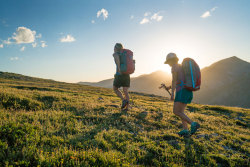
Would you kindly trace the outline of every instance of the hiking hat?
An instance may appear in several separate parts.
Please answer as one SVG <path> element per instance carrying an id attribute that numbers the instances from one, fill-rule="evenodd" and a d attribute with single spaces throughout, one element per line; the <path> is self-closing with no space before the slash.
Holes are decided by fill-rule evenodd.
<path id="1" fill-rule="evenodd" d="M 164 64 L 168 64 L 169 60 L 176 59 L 177 59 L 177 62 L 179 60 L 175 53 L 169 53 L 166 57 L 166 62 L 165 60 Z"/>

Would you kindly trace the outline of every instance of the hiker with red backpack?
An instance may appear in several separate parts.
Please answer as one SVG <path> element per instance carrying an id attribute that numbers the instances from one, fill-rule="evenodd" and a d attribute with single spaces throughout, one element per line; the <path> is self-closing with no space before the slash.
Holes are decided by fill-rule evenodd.
<path id="1" fill-rule="evenodd" d="M 133 52 L 127 49 L 124 49 L 122 45 L 123 44 L 117 43 L 116 44 L 114 48 L 114 52 L 113 56 L 115 61 L 116 67 L 116 73 L 114 76 L 113 89 L 117 96 L 121 98 L 122 102 L 121 109 L 128 109 L 129 105 L 129 97 L 128 90 L 130 86 L 130 74 L 132 74 L 134 72 L 135 68 L 135 62 L 133 59 Z M 123 87 L 123 92 L 125 96 L 126 97 L 124 97 L 119 89 L 121 87 Z"/>
<path id="2" fill-rule="evenodd" d="M 183 130 L 177 133 L 181 136 L 187 137 L 195 133 L 200 126 L 198 122 L 194 122 L 184 113 L 185 107 L 186 109 L 187 104 L 191 103 L 191 102 L 193 98 L 193 91 L 199 90 L 200 89 L 201 79 L 200 69 L 199 67 L 193 59 L 189 58 L 184 59 L 182 63 L 183 64 L 178 64 L 179 59 L 178 58 L 175 53 L 169 53 L 166 58 L 166 60 L 164 64 L 168 64 L 171 68 L 172 76 L 172 87 L 171 86 L 168 87 L 163 84 L 160 88 L 164 87 L 166 90 L 170 90 L 172 88 L 171 99 L 174 103 L 173 110 L 174 114 L 181 118 L 183 126 Z M 189 132 L 188 128 L 188 124 L 191 124 L 191 129 Z"/>

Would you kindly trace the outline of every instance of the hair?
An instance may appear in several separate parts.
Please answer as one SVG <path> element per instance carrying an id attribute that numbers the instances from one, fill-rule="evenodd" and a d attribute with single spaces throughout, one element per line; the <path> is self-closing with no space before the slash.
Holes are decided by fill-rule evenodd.
<path id="1" fill-rule="evenodd" d="M 123 50 L 123 45 L 121 43 L 117 43 L 115 44 L 115 48 L 117 51 L 121 51 L 122 48 Z"/>

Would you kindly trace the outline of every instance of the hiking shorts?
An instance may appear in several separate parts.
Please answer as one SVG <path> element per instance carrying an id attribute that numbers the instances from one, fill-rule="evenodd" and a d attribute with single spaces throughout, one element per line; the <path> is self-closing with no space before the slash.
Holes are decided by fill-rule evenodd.
<path id="1" fill-rule="evenodd" d="M 130 75 L 126 74 L 117 75 L 117 73 L 114 77 L 113 87 L 114 86 L 118 88 L 123 87 L 130 87 Z"/>
<path id="2" fill-rule="evenodd" d="M 188 90 L 184 88 L 180 89 L 177 93 L 176 91 L 176 94 L 174 102 L 181 102 L 187 104 L 191 103 L 191 102 L 193 98 L 193 92 Z"/>

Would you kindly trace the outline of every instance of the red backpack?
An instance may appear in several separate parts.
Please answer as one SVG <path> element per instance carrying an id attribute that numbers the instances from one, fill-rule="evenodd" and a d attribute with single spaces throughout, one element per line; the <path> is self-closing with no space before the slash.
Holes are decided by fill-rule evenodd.
<path id="1" fill-rule="evenodd" d="M 122 50 L 119 55 L 120 59 L 120 69 L 122 74 L 130 74 L 134 73 L 135 69 L 135 60 L 133 58 L 133 52 L 130 50 L 126 49 L 122 49 Z"/>
<path id="2" fill-rule="evenodd" d="M 200 69 L 198 65 L 193 59 L 189 58 L 185 58 L 182 63 L 182 67 L 184 72 L 185 79 L 184 86 L 185 88 L 191 91 L 196 91 L 200 89 L 201 81 L 201 74 Z"/>

